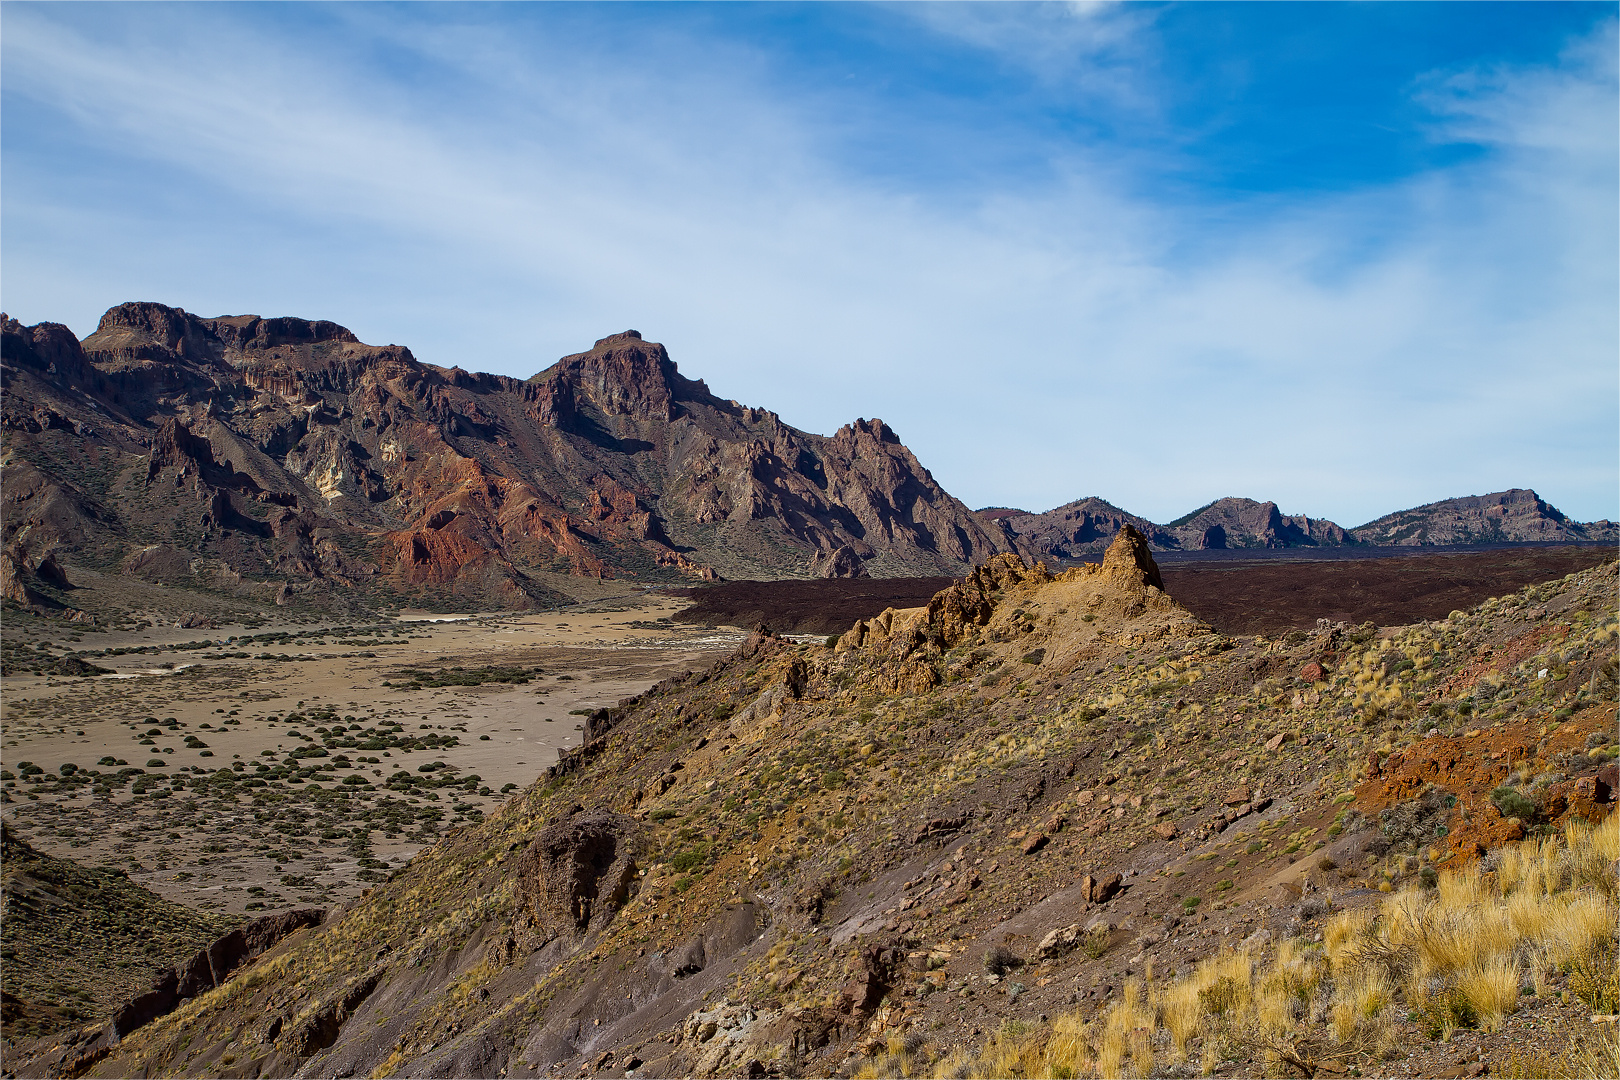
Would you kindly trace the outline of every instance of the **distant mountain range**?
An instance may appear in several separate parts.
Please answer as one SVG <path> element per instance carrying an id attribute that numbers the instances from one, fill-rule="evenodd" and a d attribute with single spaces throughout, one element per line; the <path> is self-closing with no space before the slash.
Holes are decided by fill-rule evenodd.
<path id="1" fill-rule="evenodd" d="M 1575 524 L 1527 490 L 1431 504 L 1349 530 L 1245 499 L 1222 499 L 1167 525 L 1157 525 L 1093 498 L 1040 514 L 994 509 L 974 513 L 943 489 L 882 420 L 857 420 L 828 437 L 794 429 L 773 412 L 722 399 L 680 373 L 664 348 L 632 330 L 612 335 L 524 380 L 424 364 L 402 345 L 367 346 L 336 322 L 250 316 L 204 318 L 156 303 L 125 303 L 108 311 L 83 342 L 60 324 L 23 325 L 0 314 L 0 482 L 6 507 L 0 535 L 0 583 L 8 602 L 71 609 L 66 597 L 85 570 L 259 603 L 435 602 L 517 608 L 555 604 L 576 577 L 630 577 L 653 584 L 722 578 L 959 575 L 1000 552 L 1061 558 L 1100 550 L 1128 522 L 1160 550 L 1378 543 L 1427 544 L 1491 540 L 1617 540 L 1613 523 Z"/>
<path id="2" fill-rule="evenodd" d="M 1454 498 L 1400 511 L 1348 530 L 1327 519 L 1282 514 L 1275 503 L 1224 497 L 1164 525 L 1156 524 L 1092 496 L 1039 514 L 997 506 L 976 511 L 980 518 L 1000 528 L 1007 541 L 1031 557 L 1077 558 L 1103 550 L 1122 524 L 1131 524 L 1160 551 L 1318 547 L 1353 545 L 1417 546 L 1515 542 L 1589 542 L 1620 543 L 1620 526 L 1606 520 L 1576 523 L 1529 489 L 1513 489 L 1488 495 Z"/>
<path id="3" fill-rule="evenodd" d="M 524 380 L 425 365 L 402 346 L 368 346 L 335 322 L 249 316 L 206 318 L 151 302 L 113 307 L 82 343 L 61 324 L 23 325 L 3 317 L 4 552 L 5 592 L 15 602 L 36 603 L 50 591 L 40 572 L 70 576 L 74 565 L 249 598 L 322 602 L 363 593 L 518 607 L 550 604 L 568 575 L 633 577 L 650 582 L 864 572 L 878 576 L 960 574 L 1012 544 L 947 493 L 881 420 L 858 420 L 828 437 L 796 430 L 771 412 L 722 399 L 680 374 L 663 347 L 632 331 L 612 335 Z"/>

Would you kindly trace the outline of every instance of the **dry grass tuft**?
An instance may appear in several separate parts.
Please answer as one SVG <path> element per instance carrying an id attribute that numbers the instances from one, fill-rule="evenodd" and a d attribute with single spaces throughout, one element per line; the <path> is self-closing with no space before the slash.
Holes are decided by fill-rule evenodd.
<path id="1" fill-rule="evenodd" d="M 1059 1018 L 1045 1031 L 1005 1025 L 976 1057 L 957 1056 L 935 1064 L 934 1076 L 1061 1076 L 1144 1077 L 1187 1066 L 1195 1044 L 1202 1040 L 1198 1066 L 1206 1076 L 1234 1053 L 1264 1062 L 1268 1071 L 1312 1075 L 1322 1064 L 1387 1059 L 1402 1052 L 1392 1016 L 1412 1012 L 1435 1038 L 1461 1027 L 1497 1028 L 1516 1008 L 1527 976 L 1544 995 L 1552 968 L 1569 970 L 1571 991 L 1599 1012 L 1620 1010 L 1620 975 L 1615 962 L 1617 912 L 1612 867 L 1620 845 L 1620 814 L 1597 826 L 1575 823 L 1560 836 L 1522 842 L 1496 853 L 1493 872 L 1476 868 L 1442 874 L 1433 890 L 1411 889 L 1389 894 L 1377 908 L 1338 913 L 1326 923 L 1320 945 L 1296 939 L 1282 942 L 1266 966 L 1245 950 L 1207 958 L 1189 975 L 1162 985 L 1129 980 L 1119 1001 L 1089 1029 L 1077 1014 Z M 1517 1061 L 1509 1075 L 1620 1076 L 1620 1053 L 1613 1040 L 1582 1043 L 1577 1056 L 1554 1072 L 1536 1072 L 1545 1062 Z M 860 1075 L 910 1075 L 906 1059 L 888 1057 Z"/>
<path id="2" fill-rule="evenodd" d="M 1497 1030 L 1505 1016 L 1516 1009 L 1520 993 L 1520 971 L 1511 957 L 1499 955 L 1464 969 L 1457 975 L 1457 987 L 1488 1030 Z"/>

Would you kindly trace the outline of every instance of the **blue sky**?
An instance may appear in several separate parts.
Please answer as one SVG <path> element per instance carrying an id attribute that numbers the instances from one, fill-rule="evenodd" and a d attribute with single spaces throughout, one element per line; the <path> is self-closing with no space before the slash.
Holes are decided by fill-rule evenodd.
<path id="1" fill-rule="evenodd" d="M 0 301 L 14 318 L 65 322 L 83 336 L 113 303 L 150 298 L 203 314 L 290 314 L 341 321 L 368 342 L 408 344 L 423 361 L 523 376 L 628 326 L 666 344 L 685 374 L 823 434 L 858 416 L 885 418 L 949 490 L 969 503 L 1046 508 L 1092 493 L 1162 522 L 1221 495 L 1246 495 L 1349 525 L 1432 499 L 1529 485 L 1577 519 L 1620 518 L 1620 379 L 1616 4 L 434 4 L 0 4 Z"/>

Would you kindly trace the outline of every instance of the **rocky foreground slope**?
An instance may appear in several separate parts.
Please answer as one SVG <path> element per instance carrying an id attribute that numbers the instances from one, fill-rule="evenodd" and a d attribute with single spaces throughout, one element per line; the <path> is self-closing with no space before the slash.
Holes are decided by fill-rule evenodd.
<path id="1" fill-rule="evenodd" d="M 797 431 L 768 410 L 742 406 L 681 375 L 663 347 L 627 330 L 523 380 L 421 364 L 404 346 L 368 346 L 334 322 L 246 316 L 207 319 L 151 302 L 113 307 L 82 343 L 63 325 L 2 319 L 4 556 L 6 599 L 42 610 L 78 607 L 66 565 L 255 601 L 336 603 L 362 595 L 432 597 L 506 607 L 544 605 L 557 597 L 546 575 L 630 576 L 653 582 L 748 576 L 957 574 L 1010 546 L 940 487 L 882 420 L 859 420 L 828 437 Z"/>
<path id="2" fill-rule="evenodd" d="M 1606 520 L 1588 523 L 1574 522 L 1531 490 L 1513 489 L 1488 495 L 1455 498 L 1396 512 L 1349 530 L 1329 520 L 1281 513 L 1276 503 L 1228 497 L 1213 502 L 1167 524 L 1157 525 L 1092 496 L 1037 514 L 1002 507 L 977 511 L 980 517 L 996 526 L 1016 549 L 1033 558 L 1074 559 L 1101 551 L 1122 526 L 1129 525 L 1144 534 L 1153 550 L 1188 551 L 1335 547 L 1347 545 L 1424 546 L 1499 543 L 1620 543 L 1620 526 Z"/>
<path id="3" fill-rule="evenodd" d="M 109 1017 L 120 1003 L 142 992 L 157 972 L 187 957 L 230 930 L 232 920 L 165 901 L 111 869 L 89 868 L 43 854 L 4 826 L 0 828 L 0 854 L 3 858 L 3 944 L 0 949 L 4 995 L 0 1018 L 7 1039 L 55 1032 L 94 1017 Z"/>
<path id="4" fill-rule="evenodd" d="M 1143 537 L 1124 529 L 1101 563 L 1054 575 L 1002 555 L 920 607 L 862 621 L 829 645 L 800 645 L 758 632 L 732 657 L 589 718 L 589 741 L 490 819 L 451 835 L 319 928 L 296 934 L 229 982 L 110 1047 L 90 1031 L 63 1037 L 19 1073 L 126 1075 L 491 1076 L 852 1075 L 892 1051 L 920 1070 L 976 1054 L 1009 1032 L 1079 1031 L 1151 970 L 1165 977 L 1241 942 L 1252 956 L 1309 946 L 1321 920 L 1536 830 L 1609 813 L 1614 795 L 1616 568 L 1614 562 L 1431 622 L 1383 629 L 1329 624 L 1274 640 L 1214 634 L 1164 593 Z M 1389 1072 L 1429 1045 L 1420 1026 L 1410 1028 L 1360 1067 Z M 1248 1076 L 1267 1067 L 1255 1049 L 1215 1066 Z"/>

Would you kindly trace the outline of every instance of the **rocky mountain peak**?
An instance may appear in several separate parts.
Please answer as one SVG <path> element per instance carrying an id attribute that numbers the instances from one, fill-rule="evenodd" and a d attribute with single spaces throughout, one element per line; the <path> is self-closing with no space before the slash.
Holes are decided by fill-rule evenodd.
<path id="1" fill-rule="evenodd" d="M 1358 542 L 1391 545 L 1411 545 L 1529 541 L 1552 542 L 1573 540 L 1610 541 L 1616 533 L 1612 523 L 1605 521 L 1586 523 L 1574 522 L 1530 489 L 1510 489 L 1489 494 L 1448 499 L 1387 515 L 1351 530 Z"/>
<path id="2" fill-rule="evenodd" d="M 348 328 L 326 320 L 307 320 L 289 317 L 262 319 L 253 314 L 204 320 L 205 325 L 226 345 L 244 350 L 263 350 L 291 344 L 312 344 L 331 341 L 359 344 L 359 340 Z"/>
<path id="3" fill-rule="evenodd" d="M 202 319 L 182 309 L 151 302 L 129 302 L 107 310 L 94 333 L 83 341 L 84 351 L 105 360 L 139 360 L 205 362 L 219 358 L 227 350 L 246 352 L 271 350 L 284 345 L 313 345 L 326 342 L 359 344 L 359 340 L 349 329 L 330 321 L 283 317 L 265 319 L 253 314 Z"/>
<path id="4" fill-rule="evenodd" d="M 1163 581 L 1145 536 L 1129 524 L 1123 524 L 1107 550 L 1102 564 L 1104 572 L 1137 578 L 1145 584 L 1164 590 Z"/>
<path id="5" fill-rule="evenodd" d="M 551 368 L 535 377 L 535 381 L 565 381 L 607 415 L 668 422 L 674 418 L 677 388 L 688 381 L 680 378 L 676 367 L 662 344 L 644 341 L 639 331 L 628 330 L 598 340 L 590 351 L 566 356 Z"/>
<path id="6" fill-rule="evenodd" d="M 851 448 L 865 442 L 900 445 L 901 439 L 883 420 L 875 418 L 869 421 L 861 418 L 848 425 L 841 427 L 833 437 L 834 442 Z"/>
<path id="7" fill-rule="evenodd" d="M 155 302 L 126 302 L 107 310 L 99 321 L 96 334 L 126 330 L 145 334 L 153 340 L 172 348 L 184 337 L 186 332 L 197 320 L 182 309 L 169 307 Z"/>

